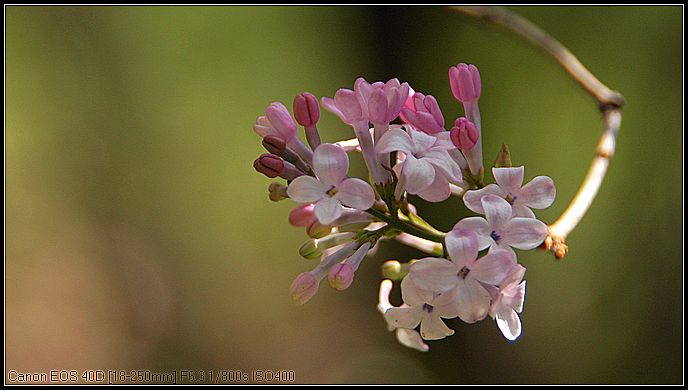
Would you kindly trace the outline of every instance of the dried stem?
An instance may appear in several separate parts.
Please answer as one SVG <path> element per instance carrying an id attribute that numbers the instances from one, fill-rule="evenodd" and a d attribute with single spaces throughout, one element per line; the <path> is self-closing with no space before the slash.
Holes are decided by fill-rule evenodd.
<path id="1" fill-rule="evenodd" d="M 622 116 L 621 111 L 624 104 L 624 98 L 619 92 L 612 90 L 602 83 L 589 71 L 582 64 L 566 47 L 541 29 L 522 17 L 502 7 L 474 6 L 454 6 L 450 9 L 503 27 L 540 48 L 557 60 L 573 79 L 595 99 L 603 115 L 604 131 L 597 147 L 596 154 L 586 176 L 573 200 L 556 222 L 549 226 L 549 232 L 544 244 L 544 248 L 553 252 L 557 259 L 563 258 L 568 250 L 565 240 L 588 210 L 602 183 L 614 151 Z"/>

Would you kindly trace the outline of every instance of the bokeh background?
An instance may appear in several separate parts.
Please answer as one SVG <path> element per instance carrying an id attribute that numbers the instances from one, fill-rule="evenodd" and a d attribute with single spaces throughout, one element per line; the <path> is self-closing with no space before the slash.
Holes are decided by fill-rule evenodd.
<path id="1" fill-rule="evenodd" d="M 551 58 L 505 31 L 438 7 L 7 7 L 6 12 L 6 151 L 5 371 L 30 372 L 73 370 L 293 370 L 298 383 L 680 383 L 683 379 L 682 141 L 682 7 L 512 7 L 568 46 L 603 82 L 625 94 L 627 101 L 616 154 L 597 200 L 569 239 L 570 255 L 560 263 L 542 251 L 521 252 L 519 259 L 527 268 L 528 291 L 521 339 L 507 343 L 491 319 L 472 325 L 449 320 L 456 333 L 422 353 L 400 347 L 375 308 L 381 263 L 388 258 L 410 259 L 420 254 L 390 241 L 363 264 L 351 289 L 337 293 L 324 282 L 317 296 L 303 307 L 294 306 L 287 291 L 294 277 L 315 265 L 297 254 L 306 234 L 286 223 L 290 202 L 271 203 L 267 197 L 268 179 L 253 171 L 252 162 L 263 151 L 251 125 L 269 103 L 278 99 L 290 106 L 294 95 L 305 90 L 326 97 L 363 75 L 370 81 L 395 77 L 437 97 L 448 122 L 461 113 L 447 85 L 447 68 L 461 61 L 478 64 L 483 78 L 482 110 L 486 163 L 492 162 L 502 142 L 509 144 L 515 164 L 525 164 L 527 180 L 541 174 L 552 176 L 559 188 L 556 203 L 538 216 L 552 223 L 570 201 L 586 172 L 602 129 L 594 103 Z M 423 215 L 445 230 L 468 212 L 455 200 L 439 204 L 416 203 Z M 329 114 L 323 114 L 321 133 L 328 142 L 351 137 L 353 132 Z M 361 176 L 363 164 L 357 160 L 353 170 Z"/>

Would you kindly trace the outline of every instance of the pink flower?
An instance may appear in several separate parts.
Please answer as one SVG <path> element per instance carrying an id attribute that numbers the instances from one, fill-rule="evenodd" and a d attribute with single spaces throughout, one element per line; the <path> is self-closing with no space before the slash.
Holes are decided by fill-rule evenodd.
<path id="1" fill-rule="evenodd" d="M 429 346 L 423 342 L 423 340 L 419 333 L 415 329 L 396 328 L 388 324 L 388 331 L 396 331 L 396 337 L 399 343 L 406 347 L 414 349 L 422 352 L 426 352 L 429 350 Z M 379 297 L 377 308 L 380 313 L 384 315 L 386 311 L 394 307 L 390 302 L 389 298 L 393 285 L 392 280 L 383 280 L 380 284 L 378 297 Z M 409 307 L 405 305 L 404 307 Z"/>
<path id="2" fill-rule="evenodd" d="M 305 127 L 309 127 L 315 125 L 318 121 L 320 117 L 320 111 L 317 98 L 312 93 L 305 92 L 296 96 L 293 103 L 294 114 L 298 123 Z"/>
<path id="3" fill-rule="evenodd" d="M 501 282 L 516 263 L 516 257 L 513 251 L 497 249 L 478 259 L 478 236 L 473 232 L 468 230 L 454 229 L 445 236 L 446 251 L 452 261 L 440 258 L 427 258 L 419 260 L 410 267 L 409 276 L 420 289 L 436 292 L 442 292 L 453 291 L 455 301 L 460 309 L 458 315 L 464 322 L 471 323 L 481 320 L 487 315 L 490 305 L 490 294 L 481 283 L 489 285 L 496 285 Z"/>
<path id="4" fill-rule="evenodd" d="M 400 179 L 394 196 L 399 200 L 404 191 L 412 194 L 416 194 L 428 201 L 437 202 L 447 199 L 450 195 L 449 181 L 462 181 L 461 168 L 451 157 L 447 151 L 454 148 L 451 142 L 408 127 L 406 131 L 399 128 L 392 128 L 379 140 L 376 146 L 376 153 L 388 153 L 392 151 L 399 151 L 405 153 L 405 159 L 400 167 Z"/>
<path id="5" fill-rule="evenodd" d="M 484 214 L 485 212 L 481 201 L 482 197 L 488 194 L 493 194 L 506 199 L 512 205 L 513 215 L 516 217 L 521 217 L 536 218 L 531 208 L 542 209 L 549 207 L 554 201 L 556 194 L 556 189 L 552 179 L 546 176 L 538 176 L 522 187 L 524 176 L 524 166 L 520 167 L 506 168 L 493 168 L 492 171 L 497 184 L 491 184 L 479 190 L 472 190 L 465 193 L 463 198 L 464 202 L 469 209 L 480 214 Z"/>
<path id="6" fill-rule="evenodd" d="M 483 168 L 481 134 L 480 130 L 474 123 L 463 117 L 456 119 L 454 127 L 452 127 L 450 134 L 451 139 L 454 145 L 460 149 L 465 157 L 470 171 L 474 175 L 482 175 Z"/>
<path id="7" fill-rule="evenodd" d="M 441 293 L 437 294 L 419 290 L 414 284 L 410 277 L 406 277 L 401 281 L 402 297 L 406 307 L 394 307 L 385 311 L 385 318 L 390 326 L 397 328 L 414 329 L 420 324 L 420 334 L 423 339 L 428 340 L 434 340 L 441 339 L 454 334 L 454 331 L 446 326 L 441 318 L 455 318 L 458 314 L 460 309 L 454 301 L 452 294 L 448 293 L 447 294 Z"/>
<path id="8" fill-rule="evenodd" d="M 354 88 L 355 92 L 364 116 L 371 122 L 375 124 L 388 124 L 399 116 L 402 108 L 408 97 L 410 88 L 408 83 L 401 84 L 398 79 L 394 78 L 385 83 L 377 82 L 371 84 L 361 77 L 356 80 Z"/>
<path id="9" fill-rule="evenodd" d="M 435 134 L 445 131 L 444 126 L 445 121 L 436 99 L 430 95 L 424 95 L 416 91 L 410 98 L 401 110 L 401 117 L 403 121 L 412 125 L 418 129 L 429 134 Z"/>
<path id="10" fill-rule="evenodd" d="M 339 291 L 347 289 L 352 284 L 355 273 L 368 252 L 371 246 L 370 242 L 366 242 L 358 248 L 354 254 L 350 256 L 343 262 L 332 266 L 328 274 L 328 280 L 331 286 Z"/>
<path id="11" fill-rule="evenodd" d="M 486 248 L 508 248 L 512 247 L 526 250 L 535 248 L 543 242 L 547 234 L 547 226 L 537 219 L 520 217 L 515 217 L 512 212 L 512 206 L 500 196 L 488 194 L 481 197 L 481 204 L 485 214 L 485 218 L 479 217 L 471 217 L 462 219 L 455 225 L 454 229 L 472 230 L 478 235 L 480 251 Z"/>
<path id="12" fill-rule="evenodd" d="M 346 177 L 349 166 L 348 155 L 339 147 L 332 144 L 321 144 L 316 150 L 313 157 L 313 169 L 317 178 L 310 176 L 301 176 L 292 181 L 288 188 L 287 192 L 291 199 L 300 203 L 315 203 L 314 213 L 319 222 L 325 225 L 332 223 L 342 214 L 342 204 L 360 210 L 365 210 L 371 207 L 375 200 L 375 193 L 368 183 L 360 179 Z"/>
<path id="13" fill-rule="evenodd" d="M 468 65 L 464 63 L 461 63 L 456 66 L 452 66 L 449 70 L 449 77 L 451 90 L 455 99 L 463 103 L 474 102 L 480 98 L 481 92 L 481 80 L 479 71 L 475 65 Z"/>
<path id="14" fill-rule="evenodd" d="M 363 115 L 363 111 L 354 91 L 347 89 L 339 89 L 335 94 L 334 98 L 322 97 L 321 102 L 324 108 L 338 116 L 343 122 L 353 126 L 362 121 L 366 120 Z"/>
<path id="15" fill-rule="evenodd" d="M 525 296 L 526 281 L 522 281 L 526 269 L 518 264 L 500 285 L 499 289 L 494 288 L 492 302 L 489 312 L 490 316 L 495 319 L 500 330 L 507 339 L 512 341 L 520 336 L 522 327 L 518 313 L 522 313 Z"/>
<path id="16" fill-rule="evenodd" d="M 312 152 L 297 136 L 297 131 L 296 124 L 292 118 L 287 108 L 281 102 L 274 102 L 266 108 L 265 115 L 258 117 L 253 127 L 254 131 L 260 136 L 264 138 L 268 136 L 279 138 L 283 141 L 306 162 L 310 163 L 312 159 Z"/>

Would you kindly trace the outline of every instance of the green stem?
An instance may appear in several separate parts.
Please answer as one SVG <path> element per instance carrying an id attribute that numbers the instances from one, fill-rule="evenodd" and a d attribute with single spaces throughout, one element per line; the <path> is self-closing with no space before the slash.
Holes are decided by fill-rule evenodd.
<path id="1" fill-rule="evenodd" d="M 429 232 L 405 221 L 394 218 L 385 213 L 372 208 L 365 211 L 386 223 L 391 227 L 397 230 L 434 242 L 443 243 L 444 239 L 444 233 L 435 233 Z"/>

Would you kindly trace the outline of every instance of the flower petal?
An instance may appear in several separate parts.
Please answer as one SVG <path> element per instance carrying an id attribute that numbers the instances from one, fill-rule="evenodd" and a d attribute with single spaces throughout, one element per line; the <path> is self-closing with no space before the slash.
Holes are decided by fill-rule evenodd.
<path id="1" fill-rule="evenodd" d="M 437 139 L 435 136 L 427 134 L 427 133 L 410 128 L 408 129 L 409 133 L 412 139 L 414 146 L 414 153 L 422 153 L 428 151 L 436 143 Z"/>
<path id="2" fill-rule="evenodd" d="M 427 291 L 423 291 L 420 287 L 415 284 L 413 280 L 409 277 L 406 277 L 402 280 L 401 285 L 402 299 L 406 305 L 414 307 L 422 307 L 426 303 L 432 301 L 432 293 Z"/>
<path id="3" fill-rule="evenodd" d="M 447 199 L 451 196 L 451 190 L 448 179 L 446 177 L 442 172 L 435 169 L 435 177 L 431 185 L 427 188 L 419 193 L 418 194 L 421 198 L 427 201 L 432 202 L 439 202 L 443 201 Z"/>
<path id="4" fill-rule="evenodd" d="M 493 168 L 492 170 L 495 180 L 500 187 L 505 190 L 514 193 L 520 190 L 521 186 L 523 182 L 524 172 L 524 167 L 522 166 L 520 167 L 515 167 Z"/>
<path id="5" fill-rule="evenodd" d="M 499 229 L 501 240 L 500 244 L 505 244 L 513 247 L 519 249 L 527 250 L 532 249 L 540 245 L 545 239 L 547 235 L 547 226 L 542 222 L 536 219 L 516 217 L 512 219 Z"/>
<path id="6" fill-rule="evenodd" d="M 536 218 L 536 217 L 532 210 L 527 206 L 523 204 L 520 204 L 520 202 L 514 202 L 513 206 L 512 207 L 512 215 L 513 217 Z"/>
<path id="7" fill-rule="evenodd" d="M 409 269 L 409 278 L 417 287 L 423 290 L 440 293 L 448 291 L 454 288 L 458 281 L 457 273 L 459 270 L 455 264 L 445 259 L 437 258 L 424 258 L 413 263 Z"/>
<path id="8" fill-rule="evenodd" d="M 487 315 L 490 304 L 490 296 L 487 290 L 480 285 L 475 279 L 469 278 L 461 279 L 458 284 L 456 292 L 457 300 L 460 310 L 458 315 L 464 322 L 473 323 L 483 319 Z"/>
<path id="9" fill-rule="evenodd" d="M 496 195 L 489 194 L 482 197 L 481 200 L 487 221 L 494 230 L 499 228 L 510 220 L 512 216 L 512 207 L 506 200 Z"/>
<path id="10" fill-rule="evenodd" d="M 442 339 L 446 337 L 454 334 L 454 330 L 447 327 L 439 316 L 431 314 L 424 318 L 421 322 L 420 331 L 421 337 L 425 340 L 435 340 Z"/>
<path id="11" fill-rule="evenodd" d="M 343 209 L 341 204 L 339 200 L 333 198 L 325 197 L 317 202 L 315 205 L 314 212 L 316 217 L 321 224 L 325 225 L 329 225 L 341 216 Z"/>
<path id="12" fill-rule="evenodd" d="M 553 202 L 556 196 L 556 189 L 553 180 L 546 176 L 538 176 L 533 179 L 520 190 L 518 201 L 530 207 L 537 209 L 543 209 L 549 207 Z"/>
<path id="13" fill-rule="evenodd" d="M 375 152 L 379 154 L 392 152 L 393 151 L 400 151 L 410 155 L 413 151 L 413 143 L 410 136 L 404 131 L 399 128 L 390 128 L 377 142 L 375 146 Z"/>
<path id="14" fill-rule="evenodd" d="M 478 255 L 479 249 L 478 250 L 479 244 L 478 236 L 473 230 L 461 229 L 454 229 L 445 236 L 446 251 L 458 270 L 464 267 L 473 265 Z"/>
<path id="15" fill-rule="evenodd" d="M 406 191 L 411 194 L 417 194 L 427 189 L 433 182 L 435 178 L 435 169 L 429 162 L 422 159 L 416 159 L 413 155 L 409 154 L 404 162 L 402 173 L 404 176 Z"/>
<path id="16" fill-rule="evenodd" d="M 423 342 L 422 338 L 418 332 L 414 330 L 401 328 L 397 328 L 396 335 L 398 342 L 405 346 L 409 348 L 415 349 L 422 352 L 426 352 L 429 350 L 429 346 Z"/>
<path id="17" fill-rule="evenodd" d="M 299 203 L 311 203 L 320 200 L 326 196 L 326 192 L 329 188 L 317 179 L 310 176 L 304 176 L 306 175 L 295 178 L 288 186 L 287 193 L 291 199 Z"/>
<path id="18" fill-rule="evenodd" d="M 375 194 L 369 183 L 357 178 L 348 178 L 341 182 L 337 187 L 337 192 L 333 198 L 340 200 L 342 204 L 360 210 L 366 210 L 370 208 L 375 201 Z"/>
<path id="19" fill-rule="evenodd" d="M 421 308 L 411 307 L 406 307 L 398 308 L 394 307 L 387 310 L 384 315 L 388 324 L 396 328 L 415 329 L 422 319 L 423 312 Z"/>
<path id="20" fill-rule="evenodd" d="M 507 276 L 516 264 L 516 257 L 513 251 L 507 250 L 495 249 L 478 260 L 472 268 L 469 277 L 472 277 L 481 282 L 492 285 L 499 285 Z"/>
<path id="21" fill-rule="evenodd" d="M 490 194 L 496 195 L 503 198 L 507 195 L 498 185 L 494 184 L 490 184 L 481 189 L 466 191 L 463 196 L 463 200 L 465 204 L 468 209 L 479 214 L 485 214 L 482 204 L 481 200 L 483 196 Z"/>
<path id="22" fill-rule="evenodd" d="M 461 220 L 452 228 L 454 229 L 459 229 L 472 230 L 477 234 L 478 238 L 478 246 L 479 250 L 482 250 L 493 244 L 493 242 L 490 238 L 491 228 L 488 222 L 484 218 L 480 217 L 469 217 Z"/>
<path id="23" fill-rule="evenodd" d="M 313 170 L 322 183 L 328 186 L 336 186 L 345 178 L 349 168 L 349 160 L 345 151 L 340 147 L 333 144 L 323 143 L 317 147 L 313 155 Z"/>
<path id="24" fill-rule="evenodd" d="M 514 293 L 511 304 L 512 308 L 518 313 L 521 313 L 523 309 L 525 297 L 526 281 L 522 281 L 517 287 Z"/>
<path id="25" fill-rule="evenodd" d="M 422 155 L 424 160 L 428 161 L 441 171 L 452 181 L 457 182 L 462 179 L 462 174 L 461 169 L 457 162 L 454 161 L 446 150 L 442 150 L 438 148 L 434 148 Z"/>
<path id="26" fill-rule="evenodd" d="M 521 335 L 521 323 L 520 319 L 518 315 L 514 310 L 510 309 L 506 309 L 496 313 L 496 317 L 495 317 L 498 327 L 506 339 L 512 341 L 516 339 Z"/>

